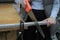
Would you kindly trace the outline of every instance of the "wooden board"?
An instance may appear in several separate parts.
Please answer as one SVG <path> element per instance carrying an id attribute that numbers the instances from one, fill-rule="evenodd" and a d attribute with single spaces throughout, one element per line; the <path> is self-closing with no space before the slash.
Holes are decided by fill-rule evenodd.
<path id="1" fill-rule="evenodd" d="M 0 4 L 0 24 L 6 24 L 19 23 L 20 22 L 20 18 L 17 11 L 15 9 L 12 4 Z"/>
<path id="2" fill-rule="evenodd" d="M 7 40 L 16 40 L 17 38 L 17 32 L 15 31 L 11 31 L 9 32 L 8 32 L 6 36 L 7 36 Z"/>
<path id="3" fill-rule="evenodd" d="M 0 40 L 16 40 L 17 38 L 17 32 L 15 31 L 8 31 L 10 32 L 6 31 L 8 32 L 0 32 Z"/>
<path id="4" fill-rule="evenodd" d="M 8 4 L 6 3 L 4 4 L 0 4 L 0 24 L 11 24 L 16 23 L 20 23 L 20 17 L 18 13 L 15 9 L 12 4 Z M 8 31 L 9 30 L 17 30 L 19 28 L 7 28 L 9 29 L 5 28 L 4 28 L 0 29 L 0 30 L 4 31 L 4 30 Z"/>

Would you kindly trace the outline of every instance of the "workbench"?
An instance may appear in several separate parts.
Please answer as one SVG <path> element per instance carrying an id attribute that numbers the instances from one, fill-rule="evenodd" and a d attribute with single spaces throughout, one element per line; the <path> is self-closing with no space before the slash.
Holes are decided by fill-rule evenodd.
<path id="1" fill-rule="evenodd" d="M 19 14 L 15 9 L 12 4 L 10 4 L 4 3 L 6 4 L 0 4 L 0 25 L 1 25 L 5 24 L 3 25 L 8 24 L 20 24 L 20 18 Z M 21 28 L 17 27 L 11 27 L 13 26 L 9 27 L 6 27 L 2 26 L 4 27 L 0 26 L 0 40 L 16 40 L 17 36 L 17 34 L 16 30 L 18 30 Z"/>
<path id="2" fill-rule="evenodd" d="M 20 21 L 20 17 L 19 14 L 15 9 L 12 4 L 8 4 L 6 3 L 4 4 L 0 4 L 0 25 L 4 24 L 17 24 L 18 23 L 19 25 Z M 4 31 L 7 30 L 5 31 L 12 30 L 16 30 L 20 28 L 18 28 L 6 27 L 8 28 L 2 27 L 0 26 L 0 31 Z"/>

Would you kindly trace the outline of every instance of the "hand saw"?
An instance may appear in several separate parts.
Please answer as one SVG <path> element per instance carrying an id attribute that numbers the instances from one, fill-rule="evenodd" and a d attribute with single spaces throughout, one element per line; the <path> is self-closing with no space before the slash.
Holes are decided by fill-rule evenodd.
<path id="1" fill-rule="evenodd" d="M 32 9 L 29 3 L 29 0 L 26 0 L 26 6 L 25 10 L 33 21 L 35 21 L 36 24 L 35 24 L 37 28 L 38 29 L 40 34 L 41 34 L 44 39 L 45 37 L 45 36 L 40 26 L 37 22 L 37 20 L 31 9 Z"/>

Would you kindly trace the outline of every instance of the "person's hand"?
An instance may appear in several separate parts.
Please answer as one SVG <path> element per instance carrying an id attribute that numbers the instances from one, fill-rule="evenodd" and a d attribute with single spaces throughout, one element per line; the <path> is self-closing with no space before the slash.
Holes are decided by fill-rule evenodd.
<path id="1" fill-rule="evenodd" d="M 21 0 L 20 3 L 24 9 L 26 6 L 26 0 Z"/>
<path id="2" fill-rule="evenodd" d="M 52 17 L 50 17 L 46 19 L 45 20 L 43 20 L 47 22 L 47 26 L 50 26 L 56 24 L 56 19 Z"/>

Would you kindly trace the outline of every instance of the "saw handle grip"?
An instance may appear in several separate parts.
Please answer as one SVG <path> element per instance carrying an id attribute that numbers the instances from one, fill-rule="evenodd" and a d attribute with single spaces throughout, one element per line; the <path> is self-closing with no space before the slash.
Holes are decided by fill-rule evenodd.
<path id="1" fill-rule="evenodd" d="M 25 10 L 26 12 L 30 12 L 32 8 L 31 7 L 29 1 L 30 0 L 26 0 L 26 5 Z"/>

